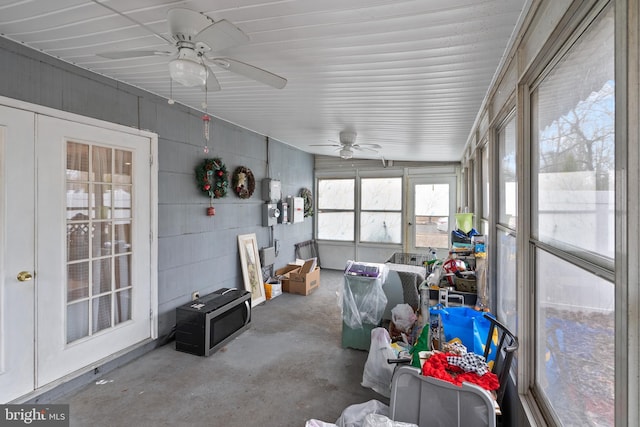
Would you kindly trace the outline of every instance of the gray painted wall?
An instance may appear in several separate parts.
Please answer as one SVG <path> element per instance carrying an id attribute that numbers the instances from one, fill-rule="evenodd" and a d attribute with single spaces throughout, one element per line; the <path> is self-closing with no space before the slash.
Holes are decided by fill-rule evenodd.
<path id="1" fill-rule="evenodd" d="M 256 233 L 259 248 L 270 246 L 273 238 L 279 240 L 281 249 L 274 266 L 278 268 L 294 260 L 294 244 L 312 238 L 312 221 L 309 217 L 302 223 L 276 226 L 272 229 L 262 226 L 262 179 L 268 177 L 281 180 L 284 195 L 297 195 L 301 187 L 313 188 L 313 156 L 274 140 L 215 118 L 211 121 L 210 154 L 203 154 L 204 140 L 202 134 L 201 112 L 176 104 L 170 105 L 163 98 L 76 67 L 4 39 L 0 39 L 0 95 L 65 111 L 158 133 L 158 255 L 159 333 L 161 337 L 170 332 L 175 320 L 175 307 L 189 301 L 193 291 L 199 291 L 202 295 L 223 287 L 244 288 L 238 252 L 237 234 Z M 231 190 L 225 198 L 213 200 L 217 215 L 209 217 L 204 213 L 210 201 L 196 186 L 195 169 L 206 157 L 221 157 L 230 175 L 237 166 L 245 166 L 253 171 L 256 181 L 256 190 L 250 199 L 240 199 Z"/>

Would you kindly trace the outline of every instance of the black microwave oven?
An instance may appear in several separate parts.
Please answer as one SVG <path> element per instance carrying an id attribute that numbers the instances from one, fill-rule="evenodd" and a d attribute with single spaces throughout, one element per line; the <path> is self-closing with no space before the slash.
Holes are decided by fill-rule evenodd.
<path id="1" fill-rule="evenodd" d="M 176 308 L 176 350 L 203 356 L 208 356 L 245 330 L 250 327 L 251 317 L 251 293 L 245 290 L 223 288 Z"/>

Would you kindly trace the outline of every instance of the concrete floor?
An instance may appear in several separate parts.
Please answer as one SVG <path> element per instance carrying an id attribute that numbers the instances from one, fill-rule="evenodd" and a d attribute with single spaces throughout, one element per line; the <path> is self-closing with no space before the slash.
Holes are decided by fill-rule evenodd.
<path id="1" fill-rule="evenodd" d="M 360 385 L 368 352 L 341 348 L 341 316 L 336 294 L 342 285 L 342 271 L 322 270 L 320 287 L 309 296 L 283 294 L 254 308 L 252 314 L 252 326 L 210 357 L 200 357 L 176 351 L 174 341 L 152 351 L 72 394 L 51 403 L 70 403 L 70 426 L 147 426 L 304 427 L 307 420 L 314 419 L 334 423 L 346 407 L 373 399 L 389 404 L 388 399 Z"/>

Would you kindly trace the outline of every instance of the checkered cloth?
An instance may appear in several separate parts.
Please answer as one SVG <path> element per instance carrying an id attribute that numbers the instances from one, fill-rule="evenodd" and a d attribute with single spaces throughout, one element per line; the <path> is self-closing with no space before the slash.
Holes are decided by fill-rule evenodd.
<path id="1" fill-rule="evenodd" d="M 459 367 L 466 372 L 474 372 L 481 376 L 490 371 L 487 364 L 483 357 L 474 353 L 467 353 L 461 356 L 455 356 L 451 355 L 447 356 L 447 362 L 451 365 Z"/>
<path id="2" fill-rule="evenodd" d="M 463 355 L 467 353 L 467 349 L 462 343 L 455 341 L 451 341 L 453 342 L 444 343 L 443 346 L 443 351 L 447 353 L 452 353 L 455 355 L 459 356 Z"/>

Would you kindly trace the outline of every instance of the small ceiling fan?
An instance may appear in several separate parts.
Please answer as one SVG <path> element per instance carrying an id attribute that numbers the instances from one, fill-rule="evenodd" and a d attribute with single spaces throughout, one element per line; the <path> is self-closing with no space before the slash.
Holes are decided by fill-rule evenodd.
<path id="1" fill-rule="evenodd" d="M 357 134 L 356 132 L 348 131 L 342 131 L 339 135 L 339 143 L 331 144 L 313 144 L 310 146 L 328 146 L 337 147 L 341 158 L 346 159 L 352 159 L 355 150 L 360 151 L 369 151 L 377 154 L 376 148 L 377 149 L 383 148 L 378 144 L 356 144 L 355 142 Z"/>
<path id="2" fill-rule="evenodd" d="M 168 11 L 167 17 L 170 39 L 154 31 L 147 26 L 136 21 L 135 22 L 173 46 L 177 51 L 119 51 L 97 53 L 98 56 L 111 59 L 121 59 L 154 56 L 176 56 L 169 63 L 169 70 L 171 79 L 187 87 L 194 87 L 198 86 L 209 91 L 220 91 L 220 84 L 207 64 L 213 64 L 219 67 L 278 89 L 284 88 L 287 82 L 285 78 L 249 64 L 227 57 L 208 56 L 215 52 L 230 47 L 248 43 L 250 38 L 239 28 L 225 19 L 215 21 L 203 14 L 185 8 L 175 8 Z"/>

